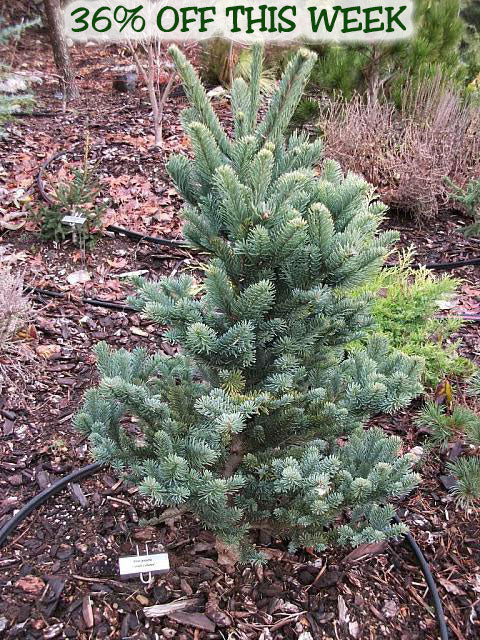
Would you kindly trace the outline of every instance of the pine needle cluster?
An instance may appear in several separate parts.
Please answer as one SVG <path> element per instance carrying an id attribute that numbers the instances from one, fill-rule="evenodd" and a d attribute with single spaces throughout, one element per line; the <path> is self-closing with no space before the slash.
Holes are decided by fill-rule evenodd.
<path id="1" fill-rule="evenodd" d="M 466 405 L 456 404 L 449 412 L 445 406 L 429 400 L 416 419 L 418 425 L 430 431 L 430 440 L 433 445 L 445 451 L 454 444 L 461 444 L 462 455 L 455 460 L 447 462 L 446 468 L 456 479 L 456 484 L 451 488 L 451 492 L 455 497 L 460 506 L 466 508 L 476 501 L 480 500 L 480 457 L 478 453 L 480 449 L 480 416 Z M 480 378 L 477 374 L 470 383 L 472 393 L 478 397 L 480 390 Z M 476 452 L 476 455 L 468 455 Z"/>

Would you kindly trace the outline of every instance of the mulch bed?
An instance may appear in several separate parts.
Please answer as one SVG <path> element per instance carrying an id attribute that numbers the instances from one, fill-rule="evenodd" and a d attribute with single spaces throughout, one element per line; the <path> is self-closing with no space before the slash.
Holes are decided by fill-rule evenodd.
<path id="1" fill-rule="evenodd" d="M 256 542 L 271 558 L 264 567 L 240 567 L 235 573 L 219 563 L 212 536 L 189 517 L 157 525 L 151 519 L 160 514 L 107 469 L 64 491 L 32 514 L 10 537 L 0 556 L 0 638 L 137 638 L 303 640 L 318 639 L 437 638 L 437 628 L 424 579 L 409 548 L 401 541 L 373 547 L 365 556 L 346 548 L 318 555 L 288 553 L 285 541 L 259 537 Z M 101 339 L 130 349 L 137 345 L 172 352 L 155 327 L 138 315 L 83 305 L 82 296 L 124 301 L 130 290 L 124 274 L 141 270 L 150 278 L 196 265 L 196 257 L 184 251 L 164 249 L 115 237 L 103 237 L 85 260 L 74 247 L 41 244 L 28 222 L 21 230 L 4 232 L 0 246 L 24 272 L 26 284 L 66 293 L 64 300 L 34 298 L 35 312 L 22 366 L 12 367 L 0 401 L 0 527 L 26 501 L 55 480 L 90 462 L 86 440 L 72 427 L 72 418 L 86 389 L 97 381 L 92 346 Z M 24 118 L 8 126 L 10 137 L 0 142 L 0 185 L 10 191 L 20 185 L 36 200 L 34 177 L 40 163 L 61 149 L 73 150 L 66 161 L 79 161 L 87 124 L 91 138 L 91 153 L 113 196 L 112 221 L 152 235 L 180 238 L 179 201 L 164 171 L 165 154 L 151 151 L 149 113 L 144 91 L 122 95 L 110 92 L 112 67 L 126 62 L 116 47 L 74 47 L 82 97 L 78 106 L 54 117 Z M 421 469 L 423 481 L 417 492 L 397 506 L 432 566 L 453 638 L 474 638 L 480 635 L 480 528 L 477 511 L 458 509 L 439 479 L 444 470 L 444 459 L 431 453 Z M 391 216 L 388 226 L 401 230 L 401 246 L 415 245 L 418 262 L 448 261 L 480 255 L 478 239 L 467 239 L 458 231 L 465 222 L 460 214 L 449 212 L 420 229 L 409 220 Z M 39 110 L 58 112 L 53 65 L 43 32 L 34 31 L 19 43 L 14 66 L 24 63 L 48 74 L 37 92 Z M 117 559 L 147 545 L 151 551 L 167 550 L 172 569 L 146 586 L 137 579 L 120 580 Z M 425 442 L 412 424 L 413 407 L 390 418 L 380 417 L 374 422 L 403 437 L 406 450 Z M 165 153 L 186 147 L 177 117 L 184 101 L 180 96 L 168 101 L 165 126 Z M 463 277 L 461 307 L 470 314 L 477 311 L 479 266 L 455 270 L 454 275 Z M 480 363 L 480 324 L 470 323 L 461 330 L 463 354 Z M 148 607 L 180 601 L 185 605 L 160 617 L 148 618 Z M 52 168 L 47 184 L 69 167 L 59 160 Z M 78 283 L 70 276 L 87 271 L 89 280 Z M 13 202 L 6 206 L 10 213 L 18 210 Z"/>

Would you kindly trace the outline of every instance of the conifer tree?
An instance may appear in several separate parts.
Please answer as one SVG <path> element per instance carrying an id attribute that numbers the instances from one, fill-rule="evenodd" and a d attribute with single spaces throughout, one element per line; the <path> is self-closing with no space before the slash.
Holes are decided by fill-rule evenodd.
<path id="1" fill-rule="evenodd" d="M 184 234 L 190 244 L 208 255 L 206 278 L 201 286 L 188 275 L 151 282 L 136 278 L 138 293 L 131 303 L 160 326 L 170 326 L 163 338 L 182 347 L 178 356 L 148 355 L 143 349 L 114 351 L 104 344 L 96 346 L 101 384 L 88 392 L 75 424 L 91 438 L 95 457 L 125 472 L 155 504 L 192 512 L 244 561 L 259 560 L 250 541 L 253 529 L 263 528 L 290 541 L 291 550 L 304 545 L 320 550 L 333 543 L 358 545 L 400 534 L 402 527 L 391 523 L 393 511 L 387 500 L 408 493 L 418 482 L 408 455 L 399 455 L 401 442 L 378 429 L 364 430 L 365 422 L 372 414 L 396 411 L 420 392 L 421 361 L 389 350 L 386 341 L 373 334 L 365 349 L 349 347 L 372 330 L 368 298 L 350 293 L 378 272 L 396 234 L 377 230 L 385 210 L 366 181 L 355 175 L 344 176 L 336 162 L 326 160 L 319 175 L 316 168 L 322 160 L 322 144 L 296 132 L 284 137 L 316 59 L 313 53 L 301 49 L 289 63 L 261 120 L 259 116 L 262 49 L 254 46 L 250 85 L 238 78 L 232 86 L 233 137 L 227 136 L 193 68 L 176 47 L 169 48 L 191 105 L 182 115 L 183 126 L 190 140 L 194 159 L 175 154 L 168 160 L 168 171 L 186 203 Z"/>
<path id="2" fill-rule="evenodd" d="M 465 26 L 460 16 L 460 0 L 415 0 L 415 36 L 407 40 L 402 40 L 389 43 L 330 45 L 315 47 L 321 55 L 312 75 L 313 83 L 327 90 L 340 90 L 346 98 L 356 91 L 367 94 L 370 99 L 376 99 L 384 92 L 394 96 L 400 103 L 400 94 L 408 78 L 418 79 L 439 74 L 451 79 L 462 81 L 467 80 L 467 71 L 462 62 L 460 52 Z"/>
<path id="3" fill-rule="evenodd" d="M 461 15 L 466 24 L 465 33 L 461 48 L 463 60 L 467 67 L 468 71 L 468 78 L 473 83 L 468 87 L 476 91 L 480 91 L 480 3 L 476 0 L 463 0 Z"/>

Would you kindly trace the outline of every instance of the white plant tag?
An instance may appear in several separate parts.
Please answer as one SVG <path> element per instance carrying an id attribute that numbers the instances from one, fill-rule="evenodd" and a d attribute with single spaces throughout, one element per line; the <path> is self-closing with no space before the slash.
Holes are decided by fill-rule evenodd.
<path id="1" fill-rule="evenodd" d="M 119 558 L 119 563 L 120 575 L 126 577 L 132 577 L 141 574 L 146 574 L 151 573 L 152 575 L 169 571 L 170 567 L 169 562 L 169 558 L 167 553 L 156 553 L 158 554 L 137 555 Z"/>
<path id="2" fill-rule="evenodd" d="M 82 225 L 86 222 L 86 218 L 80 215 L 65 215 L 62 219 L 62 223 L 67 224 L 75 224 Z"/>

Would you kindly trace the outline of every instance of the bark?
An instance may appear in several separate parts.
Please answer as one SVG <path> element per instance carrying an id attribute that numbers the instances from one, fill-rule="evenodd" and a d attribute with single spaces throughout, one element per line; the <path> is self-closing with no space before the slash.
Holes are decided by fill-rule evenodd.
<path id="1" fill-rule="evenodd" d="M 172 90 L 176 75 L 175 72 L 172 72 L 163 91 L 158 107 L 157 122 L 157 126 L 158 132 L 156 129 L 155 136 L 156 141 L 155 143 L 157 147 L 161 147 L 163 143 L 163 121 L 164 111 L 165 105 Z"/>
<path id="2" fill-rule="evenodd" d="M 75 74 L 71 59 L 63 26 L 63 22 L 62 9 L 60 0 L 44 0 L 45 10 L 50 40 L 52 46 L 55 63 L 60 77 L 63 95 L 66 100 L 76 100 L 79 96 L 78 88 L 75 81 Z"/>
<path id="3" fill-rule="evenodd" d="M 226 461 L 223 474 L 223 478 L 228 478 L 235 474 L 236 471 L 241 464 L 243 460 L 244 456 L 244 443 L 242 438 L 238 435 L 233 437 L 231 442 L 230 449 L 230 454 Z"/>
<path id="4" fill-rule="evenodd" d="M 383 56 L 387 55 L 384 49 L 379 49 L 376 45 L 372 45 L 370 61 L 364 73 L 367 87 L 367 98 L 369 105 L 378 102 L 380 94 L 388 80 L 392 77 L 393 73 L 386 73 L 382 78 L 380 74 L 380 70 Z"/>

